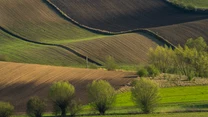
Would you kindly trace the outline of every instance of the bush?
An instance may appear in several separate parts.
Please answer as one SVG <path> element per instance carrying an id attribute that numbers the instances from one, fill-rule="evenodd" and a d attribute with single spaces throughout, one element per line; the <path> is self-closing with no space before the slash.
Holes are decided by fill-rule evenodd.
<path id="1" fill-rule="evenodd" d="M 159 101 L 159 93 L 158 89 L 159 89 L 157 85 L 153 82 L 150 80 L 146 79 L 142 79 L 140 80 L 136 80 L 132 83 L 133 85 L 133 87 L 131 91 L 132 93 L 132 99 L 135 103 L 142 111 L 144 113 L 152 113 L 157 106 Z"/>
<path id="2" fill-rule="evenodd" d="M 110 56 L 109 55 L 106 59 L 105 64 L 105 68 L 109 71 L 111 71 L 116 70 L 117 66 L 117 65 L 114 58 Z"/>
<path id="3" fill-rule="evenodd" d="M 147 66 L 146 68 L 148 72 L 148 76 L 153 77 L 155 77 L 159 75 L 160 73 L 160 72 L 155 66 L 151 65 Z"/>
<path id="4" fill-rule="evenodd" d="M 60 110 L 61 112 L 61 116 L 64 117 L 66 116 L 66 113 L 67 109 L 71 103 L 74 96 L 75 90 L 74 86 L 67 82 L 59 81 L 61 82 L 57 82 L 53 84 L 50 88 L 49 96 L 53 103 L 54 107 L 54 111 L 57 115 Z"/>
<path id="5" fill-rule="evenodd" d="M 10 104 L 11 103 L 5 102 L 0 102 L 0 117 L 10 117 L 12 115 L 14 108 L 15 107 Z"/>
<path id="6" fill-rule="evenodd" d="M 73 99 L 69 106 L 69 108 L 70 116 L 73 117 L 78 113 L 81 111 L 82 106 L 80 102 L 78 100 L 78 102 L 74 100 Z"/>
<path id="7" fill-rule="evenodd" d="M 149 73 L 148 74 L 147 68 L 146 70 L 143 66 L 143 68 L 140 68 L 137 73 L 138 76 L 139 74 L 139 77 L 147 77 Z"/>
<path id="8" fill-rule="evenodd" d="M 32 97 L 32 99 L 31 97 L 27 103 L 27 111 L 26 111 L 28 115 L 28 116 L 33 117 L 42 117 L 43 114 L 45 110 L 46 104 L 43 102 L 45 101 L 43 101 L 38 97 Z"/>
<path id="9" fill-rule="evenodd" d="M 88 88 L 89 99 L 91 103 L 91 107 L 98 111 L 102 115 L 104 115 L 106 111 L 107 110 L 111 107 L 115 100 L 115 90 L 107 81 L 99 80 L 98 81 L 94 81 L 90 84 L 88 85 L 87 90 Z"/>

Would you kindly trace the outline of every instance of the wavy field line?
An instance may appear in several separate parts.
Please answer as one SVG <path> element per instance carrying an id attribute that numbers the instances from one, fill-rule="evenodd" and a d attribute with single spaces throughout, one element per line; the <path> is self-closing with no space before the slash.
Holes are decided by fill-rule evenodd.
<path id="1" fill-rule="evenodd" d="M 15 37 L 24 41 L 36 44 L 46 45 L 51 46 L 59 47 L 71 52 L 77 56 L 85 60 L 87 59 L 85 58 L 88 58 L 88 61 L 99 66 L 103 66 L 101 64 L 83 55 L 72 49 L 68 47 L 61 45 L 57 44 L 53 44 L 40 42 L 30 40 L 19 36 L 11 32 L 0 26 L 0 29 L 5 32 Z"/>

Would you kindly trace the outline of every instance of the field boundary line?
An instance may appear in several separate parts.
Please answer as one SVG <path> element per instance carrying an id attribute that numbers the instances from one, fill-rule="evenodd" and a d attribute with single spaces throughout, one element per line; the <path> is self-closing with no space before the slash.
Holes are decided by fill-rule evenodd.
<path id="1" fill-rule="evenodd" d="M 10 35 L 17 38 L 18 39 L 22 40 L 23 41 L 35 44 L 43 45 L 48 46 L 52 46 L 61 48 L 66 50 L 85 60 L 86 60 L 87 57 L 88 61 L 89 62 L 95 64 L 99 66 L 103 66 L 103 65 L 91 59 L 86 56 L 85 56 L 74 50 L 69 47 L 63 46 L 65 45 L 53 44 L 47 43 L 34 41 L 27 39 L 18 35 L 13 33 L 6 29 L 1 26 L 0 25 L 0 30 L 1 30 Z"/>
<path id="2" fill-rule="evenodd" d="M 65 19 L 66 19 L 71 22 L 80 27 L 96 33 L 111 35 L 115 35 L 128 33 L 132 33 L 137 32 L 137 33 L 142 32 L 147 34 L 150 35 L 154 36 L 155 38 L 164 43 L 164 45 L 166 45 L 170 47 L 175 48 L 175 45 L 174 45 L 168 41 L 163 37 L 157 34 L 149 29 L 139 29 L 141 28 L 130 30 L 117 32 L 113 32 L 105 30 L 101 30 L 101 29 L 94 28 L 81 24 L 72 18 L 70 17 L 66 14 L 54 4 L 49 0 L 43 0 L 45 3 L 55 9 L 52 10 L 56 10 L 54 11 L 60 14 L 58 15 L 60 15 Z M 164 1 L 166 0 L 161 0 Z"/>

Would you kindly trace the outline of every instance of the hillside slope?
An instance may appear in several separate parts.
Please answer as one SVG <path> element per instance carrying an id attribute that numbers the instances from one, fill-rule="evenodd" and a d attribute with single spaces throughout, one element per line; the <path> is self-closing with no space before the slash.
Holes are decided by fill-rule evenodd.
<path id="1" fill-rule="evenodd" d="M 8 34 L 1 30 L 0 31 L 0 56 L 2 56 L 2 58 L 0 58 L 0 60 L 16 62 L 27 63 L 45 64 L 49 65 L 68 66 L 84 67 L 87 65 L 86 64 L 85 60 L 82 59 L 71 52 L 59 47 L 51 46 L 36 44 L 24 41 L 14 37 Z"/>
<path id="2" fill-rule="evenodd" d="M 108 37 L 98 39 L 94 40 L 85 41 L 73 43 L 71 43 L 65 46 L 69 46 L 80 53 L 84 55 L 97 61 L 100 61 L 100 63 L 105 63 L 107 57 L 110 56 L 114 57 L 116 61 L 116 63 L 120 65 L 119 68 L 123 65 L 135 65 L 147 63 L 148 59 L 148 55 L 147 55 L 150 48 L 154 48 L 158 45 L 163 45 L 165 44 L 157 40 L 153 37 L 144 35 L 137 33 L 127 33 L 129 34 L 124 34 Z"/>
<path id="3" fill-rule="evenodd" d="M 25 38 L 27 38 L 34 41 L 44 42 L 57 43 L 62 43 L 66 41 L 81 39 L 86 38 L 95 38 L 100 36 L 96 34 L 81 28 L 68 21 L 54 12 L 52 8 L 45 3 L 44 0 L 0 0 L 0 26 L 1 26 L 10 31 L 16 34 Z"/>
<path id="4" fill-rule="evenodd" d="M 49 88 L 52 83 L 56 81 L 68 81 L 74 85 L 76 89 L 76 97 L 82 99 L 84 103 L 85 102 L 87 101 L 86 86 L 89 83 L 93 80 L 98 79 L 102 79 L 107 80 L 117 89 L 122 86 L 130 82 L 132 79 L 127 77 L 131 77 L 134 76 L 134 73 L 128 72 L 112 72 L 101 70 L 80 69 L 76 68 L 56 67 L 39 65 L 31 64 L 26 64 L 12 63 L 0 62 L 0 95 L 1 93 L 0 100 L 3 101 L 8 101 L 12 103 L 15 107 L 15 112 L 25 112 L 26 108 L 26 103 L 31 96 L 39 96 L 43 98 L 47 99 Z M 51 109 L 50 105 L 47 108 Z M 49 102 L 47 103 L 49 104 L 51 103 Z"/>
<path id="5" fill-rule="evenodd" d="M 178 9 L 167 3 L 163 0 L 49 0 L 55 6 L 75 22 L 81 25 L 91 28 L 98 29 L 101 31 L 105 30 L 106 31 L 115 32 L 128 31 L 130 30 L 146 28 L 162 26 L 193 21 L 201 19 L 208 18 L 208 15 L 204 14 L 196 14 L 182 10 Z"/>
<path id="6" fill-rule="evenodd" d="M 197 21 L 185 23 L 173 25 L 160 27 L 152 28 L 150 30 L 161 36 L 167 40 L 171 43 L 177 46 L 178 44 L 183 45 L 184 45 L 186 41 L 190 38 L 192 38 L 203 37 L 208 44 L 208 19 L 203 20 Z"/>

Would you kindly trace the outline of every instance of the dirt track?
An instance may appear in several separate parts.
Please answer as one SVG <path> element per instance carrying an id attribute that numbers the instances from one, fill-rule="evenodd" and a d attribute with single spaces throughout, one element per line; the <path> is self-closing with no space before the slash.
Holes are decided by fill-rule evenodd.
<path id="1" fill-rule="evenodd" d="M 137 29 L 148 28 L 162 26 L 188 22 L 208 18 L 208 15 L 198 14 L 184 11 L 173 6 L 165 2 L 165 0 L 49 0 L 56 6 L 68 16 L 75 21 L 82 25 L 93 28 L 103 30 L 114 32 L 117 32 Z"/>
<path id="2" fill-rule="evenodd" d="M 96 79 L 103 79 L 107 80 L 117 89 L 122 86 L 128 83 L 132 80 L 130 77 L 134 77 L 134 73 L 128 72 L 112 72 L 101 70 L 97 70 L 83 69 L 75 68 L 59 67 L 47 66 L 31 64 L 9 63 L 4 62 L 0 62 L 0 95 L 0 100 L 3 101 L 8 101 L 15 105 L 15 112 L 25 112 L 26 107 L 26 103 L 29 98 L 36 95 L 41 97 L 45 99 L 47 99 L 49 87 L 53 82 L 62 80 L 67 81 L 68 81 L 74 85 L 76 89 L 76 98 L 80 98 L 83 102 L 87 102 L 86 87 L 87 84 Z"/>

